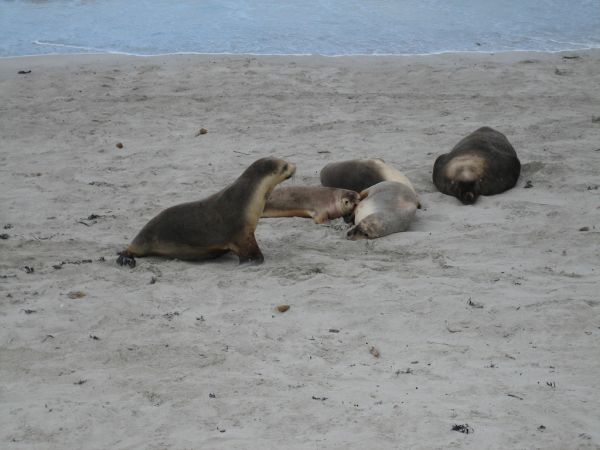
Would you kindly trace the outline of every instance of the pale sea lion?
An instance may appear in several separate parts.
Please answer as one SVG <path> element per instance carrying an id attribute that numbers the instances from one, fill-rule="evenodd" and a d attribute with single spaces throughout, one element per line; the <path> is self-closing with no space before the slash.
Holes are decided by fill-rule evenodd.
<path id="1" fill-rule="evenodd" d="M 413 189 L 401 183 L 390 181 L 383 181 L 361 192 L 361 201 L 355 210 L 354 225 L 347 233 L 347 238 L 352 240 L 365 239 L 372 239 L 407 230 L 414 218 L 419 202 Z"/>
<path id="2" fill-rule="evenodd" d="M 329 163 L 320 171 L 320 179 L 323 186 L 353 190 L 357 192 L 361 192 L 366 189 L 374 185 L 383 181 L 395 181 L 406 185 L 416 193 L 411 183 L 405 175 L 396 169 L 385 163 L 383 159 L 376 158 L 374 159 L 360 159 Z"/>
<path id="3" fill-rule="evenodd" d="M 492 195 L 501 193 L 515 186 L 520 174 L 520 162 L 514 149 L 504 134 L 488 127 L 482 127 L 462 139 L 449 153 L 439 156 L 434 163 L 433 174 L 433 181 L 440 192 L 457 197 L 464 204 L 473 204 L 480 195 Z"/>
<path id="4" fill-rule="evenodd" d="M 263 211 L 266 199 L 276 185 L 292 176 L 295 171 L 295 165 L 280 159 L 270 157 L 257 160 L 247 168 L 236 181 L 222 190 L 202 200 L 177 205 L 164 210 L 146 224 L 125 250 L 119 253 L 117 264 L 135 266 L 135 258 L 152 255 L 187 260 L 198 260 L 214 258 L 230 251 L 238 255 L 240 262 L 262 262 L 264 258 L 256 242 L 254 234 L 259 219 Z"/>
<path id="5" fill-rule="evenodd" d="M 262 217 L 309 217 L 319 224 L 341 217 L 347 218 L 351 216 L 359 201 L 359 195 L 356 191 L 318 186 L 290 186 L 288 187 L 279 187 L 273 190 L 266 202 Z"/>

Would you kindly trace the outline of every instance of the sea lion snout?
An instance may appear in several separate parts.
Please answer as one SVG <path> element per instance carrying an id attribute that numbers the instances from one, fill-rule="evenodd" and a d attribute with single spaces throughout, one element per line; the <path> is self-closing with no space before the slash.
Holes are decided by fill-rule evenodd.
<path id="1" fill-rule="evenodd" d="M 472 204 L 474 203 L 476 199 L 475 194 L 474 194 L 471 192 L 466 192 L 461 198 L 462 203 L 467 204 Z"/>
<path id="2" fill-rule="evenodd" d="M 286 178 L 284 179 L 288 179 L 295 175 L 296 169 L 296 165 L 292 163 L 287 163 L 286 165 L 287 167 L 284 166 L 284 170 L 287 174 Z"/>
<path id="3" fill-rule="evenodd" d="M 456 183 L 456 195 L 463 204 L 468 205 L 475 203 L 480 194 L 480 185 L 478 181 L 465 181 Z"/>
<path id="4" fill-rule="evenodd" d="M 380 214 L 371 214 L 361 221 L 347 232 L 347 239 L 351 240 L 368 239 L 379 237 L 381 231 L 385 226 L 384 222 L 380 216 Z"/>
<path id="5" fill-rule="evenodd" d="M 356 240 L 363 239 L 367 238 L 360 228 L 359 226 L 354 226 L 347 232 L 346 237 L 349 240 Z"/>
<path id="6" fill-rule="evenodd" d="M 360 202 L 360 196 L 357 192 L 346 190 L 348 191 L 344 191 L 340 200 L 339 204 L 341 211 L 341 215 L 344 217 L 351 215 L 353 215 L 355 209 Z"/>
<path id="7" fill-rule="evenodd" d="M 354 212 L 351 213 L 347 215 L 343 216 L 343 219 L 345 223 L 354 223 Z"/>

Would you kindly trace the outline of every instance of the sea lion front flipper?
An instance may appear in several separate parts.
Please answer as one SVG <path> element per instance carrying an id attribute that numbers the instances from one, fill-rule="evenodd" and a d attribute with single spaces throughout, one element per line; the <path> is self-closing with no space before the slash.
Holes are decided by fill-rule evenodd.
<path id="1" fill-rule="evenodd" d="M 371 188 L 367 188 L 360 192 L 359 196 L 359 200 L 364 200 L 369 194 L 369 189 Z"/>
<path id="2" fill-rule="evenodd" d="M 240 264 L 247 263 L 251 263 L 260 264 L 264 262 L 264 257 L 258 246 L 253 231 L 247 235 L 246 239 L 242 242 L 238 243 L 237 248 L 231 250 L 238 255 Z"/>
<path id="3" fill-rule="evenodd" d="M 128 250 L 124 250 L 122 251 L 117 253 L 118 255 L 116 262 L 121 266 L 127 265 L 133 268 L 136 266 L 136 262 L 133 253 L 132 253 Z"/>
<path id="4" fill-rule="evenodd" d="M 313 219 L 316 224 L 324 224 L 328 222 L 329 221 L 329 217 L 326 211 L 319 214 L 315 214 L 313 215 Z"/>

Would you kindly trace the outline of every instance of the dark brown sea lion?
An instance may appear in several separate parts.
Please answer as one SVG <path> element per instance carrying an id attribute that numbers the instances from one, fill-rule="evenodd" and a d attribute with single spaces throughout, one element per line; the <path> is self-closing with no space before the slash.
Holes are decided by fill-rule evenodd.
<path id="1" fill-rule="evenodd" d="M 118 255 L 117 264 L 135 266 L 135 256 L 140 257 L 153 255 L 186 260 L 198 260 L 214 258 L 230 251 L 238 255 L 240 262 L 262 262 L 264 258 L 256 242 L 254 234 L 259 219 L 263 211 L 266 199 L 276 185 L 292 176 L 296 166 L 278 158 L 264 158 L 256 161 L 248 167 L 236 181 L 222 190 L 202 200 L 177 205 L 164 210 L 146 224 L 128 247 Z"/>
<path id="2" fill-rule="evenodd" d="M 275 188 L 266 202 L 262 217 L 309 217 L 319 224 L 342 217 L 347 218 L 352 215 L 354 208 L 359 204 L 359 195 L 356 191 L 318 186 L 289 186 Z"/>
<path id="3" fill-rule="evenodd" d="M 505 191 L 513 187 L 519 178 L 520 170 L 520 162 L 514 149 L 504 134 L 488 127 L 482 127 L 462 139 L 449 153 L 439 156 L 434 163 L 433 174 L 433 181 L 440 192 L 457 197 L 464 204 L 473 204 L 480 195 L 494 195 Z"/>

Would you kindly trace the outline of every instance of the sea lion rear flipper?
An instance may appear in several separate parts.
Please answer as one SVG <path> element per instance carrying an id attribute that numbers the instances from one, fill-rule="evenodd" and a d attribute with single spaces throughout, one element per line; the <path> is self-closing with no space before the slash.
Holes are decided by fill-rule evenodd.
<path id="1" fill-rule="evenodd" d="M 232 251 L 238 255 L 240 264 L 247 263 L 251 263 L 260 264 L 264 262 L 264 257 L 258 246 L 258 245 L 255 239 L 254 233 L 249 233 L 246 239 L 242 242 L 237 245 Z"/>
<path id="2" fill-rule="evenodd" d="M 128 250 L 124 250 L 122 251 L 117 253 L 118 255 L 116 262 L 121 266 L 127 265 L 133 268 L 136 266 L 136 262 L 133 253 L 132 253 Z"/>

